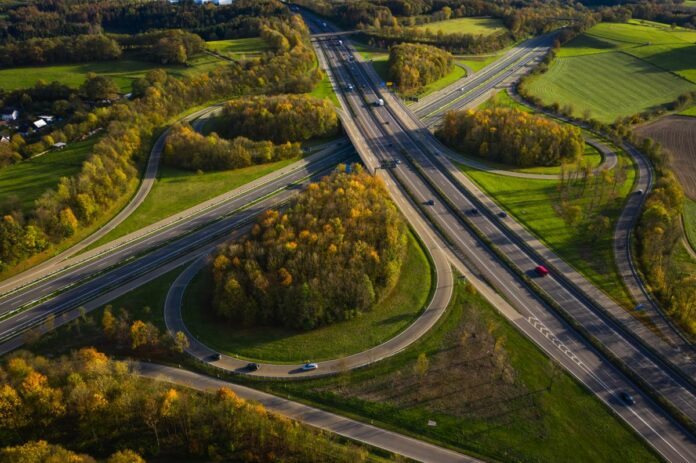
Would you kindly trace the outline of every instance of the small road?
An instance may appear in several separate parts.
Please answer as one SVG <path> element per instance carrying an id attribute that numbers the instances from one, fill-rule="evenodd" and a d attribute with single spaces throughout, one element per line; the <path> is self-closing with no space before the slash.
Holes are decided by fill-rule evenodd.
<path id="1" fill-rule="evenodd" d="M 199 390 L 205 392 L 212 392 L 224 387 L 230 389 L 242 399 L 260 403 L 270 411 L 319 429 L 326 431 L 421 462 L 428 463 L 471 463 L 480 461 L 468 456 L 403 435 L 355 420 L 267 393 L 193 372 L 149 363 L 134 363 L 134 372 L 141 376 Z"/>

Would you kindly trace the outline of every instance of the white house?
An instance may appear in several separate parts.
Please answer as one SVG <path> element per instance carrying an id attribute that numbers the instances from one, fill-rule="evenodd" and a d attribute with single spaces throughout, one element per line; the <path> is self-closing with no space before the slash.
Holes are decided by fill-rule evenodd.
<path id="1" fill-rule="evenodd" d="M 35 121 L 34 120 L 33 124 L 36 129 L 40 129 L 46 126 L 47 125 L 46 121 L 42 119 L 39 119 Z"/>

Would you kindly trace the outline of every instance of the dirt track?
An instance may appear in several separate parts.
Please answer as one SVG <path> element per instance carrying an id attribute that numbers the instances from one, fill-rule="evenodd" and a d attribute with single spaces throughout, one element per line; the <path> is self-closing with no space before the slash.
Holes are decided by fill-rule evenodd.
<path id="1" fill-rule="evenodd" d="M 638 135 L 650 137 L 657 141 L 664 147 L 673 153 L 673 169 L 683 186 L 686 194 L 692 199 L 696 200 L 696 117 L 680 116 L 674 116 L 666 117 L 640 127 L 636 129 Z"/>

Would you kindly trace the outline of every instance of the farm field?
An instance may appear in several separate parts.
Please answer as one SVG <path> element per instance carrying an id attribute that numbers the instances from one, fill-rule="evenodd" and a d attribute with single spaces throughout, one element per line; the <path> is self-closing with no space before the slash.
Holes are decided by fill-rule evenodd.
<path id="1" fill-rule="evenodd" d="M 558 180 L 540 180 L 506 177 L 481 171 L 461 165 L 461 169 L 523 225 L 563 259 L 621 304 L 626 307 L 631 307 L 631 299 L 624 287 L 614 265 L 613 248 L 613 231 L 615 222 L 623 206 L 623 199 L 631 189 L 635 176 L 635 169 L 629 168 L 627 172 L 627 179 L 618 191 L 618 197 L 610 208 L 608 215 L 612 224 L 597 238 L 590 242 L 582 239 L 586 225 L 582 222 L 572 226 L 567 224 L 561 217 L 555 207 L 559 200 L 557 190 Z"/>
<path id="2" fill-rule="evenodd" d="M 403 352 L 369 367 L 322 379 L 267 384 L 263 386 L 283 396 L 290 395 L 331 410 L 368 420 L 376 425 L 458 449 L 486 461 L 553 462 L 599 461 L 606 462 L 636 462 L 659 461 L 648 448 L 597 400 L 560 368 L 554 366 L 544 354 L 514 328 L 481 296 L 470 290 L 462 279 L 457 279 L 453 298 L 444 316 L 430 332 Z M 577 442 L 592 442 L 592 445 L 576 445 Z M 436 426 L 428 426 L 429 420 L 435 421 Z"/>
<path id="3" fill-rule="evenodd" d="M 362 351 L 386 341 L 400 332 L 414 321 L 427 304 L 431 288 L 431 274 L 429 261 L 417 240 L 409 234 L 408 254 L 403 264 L 398 282 L 391 292 L 375 305 L 371 311 L 350 320 L 309 331 L 298 331 L 275 327 L 260 327 L 242 328 L 232 323 L 219 320 L 214 314 L 211 306 L 212 278 L 209 272 L 203 271 L 193 280 L 184 297 L 184 319 L 189 330 L 195 336 L 217 350 L 252 360 L 286 363 L 327 360 Z"/>
<path id="4" fill-rule="evenodd" d="M 43 155 L 20 162 L 4 168 L 0 170 L 0 196 L 2 202 L 14 196 L 19 200 L 24 212 L 32 209 L 35 200 L 47 190 L 56 188 L 60 177 L 70 176 L 80 171 L 83 161 L 89 156 L 92 147 L 100 138 L 95 136 L 83 141 L 71 143 L 64 149 L 51 151 Z"/>
<path id="5" fill-rule="evenodd" d="M 528 84 L 529 93 L 540 98 L 546 104 L 556 103 L 573 106 L 575 116 L 588 115 L 604 122 L 612 122 L 618 117 L 628 116 L 672 101 L 685 92 L 696 91 L 696 32 L 678 28 L 674 30 L 659 23 L 632 21 L 626 24 L 602 23 L 595 26 L 563 47 L 547 72 L 532 79 Z"/>
<path id="6" fill-rule="evenodd" d="M 56 81 L 72 87 L 78 87 L 85 81 L 87 73 L 92 72 L 112 78 L 122 93 L 130 92 L 133 81 L 144 76 L 149 70 L 161 68 L 177 77 L 183 77 L 209 71 L 220 65 L 227 65 L 226 61 L 210 54 L 204 54 L 191 60 L 189 65 L 167 66 L 155 63 L 126 58 L 112 61 L 104 61 L 58 65 L 24 67 L 5 69 L 0 70 L 0 88 L 4 90 L 13 90 L 32 86 L 39 80 L 50 82 Z"/>
<path id="7" fill-rule="evenodd" d="M 637 135 L 653 138 L 672 153 L 672 168 L 683 187 L 686 195 L 696 201 L 696 118 L 683 116 L 671 115 L 634 129 Z"/>
<path id="8" fill-rule="evenodd" d="M 444 34 L 451 34 L 456 33 L 478 35 L 489 35 L 506 29 L 499 19 L 488 17 L 462 17 L 443 21 L 439 21 L 421 25 L 415 27 L 427 30 L 437 34 L 440 30 Z"/>

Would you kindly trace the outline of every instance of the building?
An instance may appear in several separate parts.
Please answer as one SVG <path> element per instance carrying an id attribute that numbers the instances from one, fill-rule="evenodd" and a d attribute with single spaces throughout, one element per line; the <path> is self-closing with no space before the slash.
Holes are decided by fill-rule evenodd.
<path id="1" fill-rule="evenodd" d="M 34 120 L 33 124 L 36 129 L 40 129 L 46 126 L 47 125 L 46 121 L 42 119 L 39 119 L 35 121 Z"/>
<path id="2" fill-rule="evenodd" d="M 59 150 L 64 148 L 68 145 L 64 142 L 57 142 L 52 145 L 53 147 L 54 148 Z"/>
<path id="3" fill-rule="evenodd" d="M 17 120 L 19 116 L 19 112 L 16 110 L 10 110 L 10 111 L 3 113 L 1 117 L 3 121 L 15 121 Z"/>

